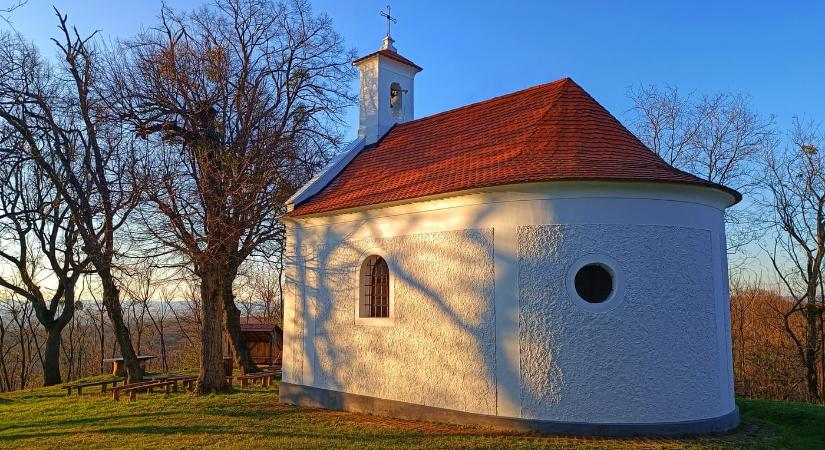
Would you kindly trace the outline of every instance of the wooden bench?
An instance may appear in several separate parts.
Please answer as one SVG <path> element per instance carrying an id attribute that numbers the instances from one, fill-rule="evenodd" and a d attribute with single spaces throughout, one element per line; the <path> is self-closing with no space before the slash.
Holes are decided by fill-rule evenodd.
<path id="1" fill-rule="evenodd" d="M 119 401 L 122 394 L 129 394 L 129 401 L 135 401 L 138 392 L 152 392 L 157 388 L 163 388 L 167 395 L 173 392 L 177 392 L 180 383 L 188 390 L 193 390 L 197 381 L 197 375 L 181 376 L 165 376 L 161 375 L 148 378 L 141 382 L 121 385 L 111 389 L 113 401 Z M 243 376 L 227 376 L 226 380 L 231 386 L 234 380 L 240 381 L 243 387 L 248 386 L 249 382 L 255 383 L 259 379 L 262 386 L 266 387 L 270 386 L 273 379 L 277 374 L 273 372 L 262 372 Z"/>
<path id="2" fill-rule="evenodd" d="M 258 369 L 262 371 L 263 372 L 270 372 L 274 373 L 278 376 L 281 376 L 282 370 L 282 366 L 278 364 L 279 365 L 258 365 Z"/>
<path id="3" fill-rule="evenodd" d="M 150 381 L 145 381 L 123 385 L 118 387 L 112 388 L 111 393 L 112 391 L 112 399 L 116 401 L 120 401 L 120 393 L 126 390 L 137 387 L 152 384 L 158 382 L 155 380 L 148 380 Z"/>
<path id="4" fill-rule="evenodd" d="M 82 388 L 88 387 L 101 386 L 101 393 L 107 393 L 107 388 L 110 384 L 114 390 L 118 383 L 125 380 L 125 378 L 119 377 L 117 378 L 102 381 L 81 383 L 66 385 L 62 387 L 67 390 L 67 396 L 71 396 L 72 390 L 76 390 L 78 395 L 82 395 Z"/>
<path id="5" fill-rule="evenodd" d="M 173 392 L 177 392 L 179 384 L 183 384 L 186 389 L 192 390 L 197 377 L 193 376 L 170 376 L 141 382 L 123 385 L 112 389 L 112 396 L 114 401 L 119 401 L 121 393 L 125 393 L 129 394 L 129 400 L 132 401 L 136 399 L 136 393 L 142 391 L 153 392 L 155 388 L 164 388 L 167 395 Z"/>
<path id="6" fill-rule="evenodd" d="M 251 374 L 238 376 L 234 379 L 241 381 L 241 387 L 247 387 L 251 381 L 254 385 L 258 381 L 260 381 L 262 387 L 267 387 L 271 386 L 272 381 L 276 374 L 275 372 L 260 372 Z"/>
<path id="7" fill-rule="evenodd" d="M 149 382 L 148 384 L 144 384 L 140 386 L 133 386 L 122 390 L 122 392 L 127 394 L 130 396 L 128 398 L 130 402 L 137 400 L 137 392 L 143 391 L 144 392 L 153 392 L 155 388 L 164 387 L 166 396 L 170 394 L 172 390 L 174 385 L 176 390 L 177 385 L 177 381 L 159 381 L 155 382 Z"/>

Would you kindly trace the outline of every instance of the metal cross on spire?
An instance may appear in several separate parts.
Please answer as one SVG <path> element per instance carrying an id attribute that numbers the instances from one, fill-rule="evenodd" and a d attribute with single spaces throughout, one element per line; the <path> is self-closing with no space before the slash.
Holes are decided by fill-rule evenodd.
<path id="1" fill-rule="evenodd" d="M 393 23 L 397 23 L 397 18 L 392 16 L 391 15 L 391 9 L 389 5 L 387 5 L 386 8 L 386 12 L 382 11 L 380 13 L 381 16 L 386 18 L 387 22 L 387 34 L 386 32 L 387 37 L 390 37 L 390 32 L 391 22 Z"/>

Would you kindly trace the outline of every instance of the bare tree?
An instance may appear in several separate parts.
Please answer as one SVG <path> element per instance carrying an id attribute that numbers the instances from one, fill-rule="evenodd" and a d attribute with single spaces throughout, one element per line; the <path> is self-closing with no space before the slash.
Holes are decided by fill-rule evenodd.
<path id="1" fill-rule="evenodd" d="M 77 241 L 79 237 L 68 207 L 61 194 L 49 181 L 39 168 L 24 159 L 0 167 L 0 237 L 0 259 L 16 270 L 13 278 L 0 274 L 0 285 L 27 300 L 33 307 L 36 318 L 47 334 L 42 364 L 44 375 L 44 385 L 49 386 L 61 383 L 60 362 L 61 332 L 74 316 L 77 284 L 89 260 L 79 252 Z M 11 136 L 0 136 L 0 142 L 10 143 L 13 148 L 22 144 L 13 132 Z M 50 289 L 45 285 L 51 282 L 58 283 Z M 7 157 L 1 159 L 10 163 Z"/>
<path id="2" fill-rule="evenodd" d="M 12 389 L 6 360 L 8 352 L 6 346 L 6 322 L 1 309 L 0 311 L 0 378 L 0 392 L 10 391 Z"/>
<path id="3" fill-rule="evenodd" d="M 84 376 L 83 365 L 84 359 L 88 361 L 93 354 L 94 350 L 86 341 L 90 331 L 89 323 L 83 315 L 84 309 L 82 302 L 78 301 L 75 307 L 76 313 L 66 328 L 66 335 L 61 341 L 63 359 L 66 370 L 66 380 L 73 380 Z M 102 364 L 102 358 L 100 360 Z"/>
<path id="4" fill-rule="evenodd" d="M 808 391 L 811 401 L 821 402 L 823 397 L 820 386 L 817 363 L 821 356 L 821 344 L 823 304 L 823 260 L 825 256 L 825 159 L 823 155 L 825 139 L 816 124 L 795 119 L 792 137 L 793 145 L 785 151 L 773 151 L 766 158 L 765 184 L 771 195 L 767 201 L 771 215 L 766 219 L 777 233 L 772 246 L 766 249 L 776 273 L 793 300 L 783 314 L 785 330 L 794 342 L 800 360 L 805 366 Z M 804 319 L 804 327 L 793 327 L 793 321 L 798 315 Z"/>
<path id="5" fill-rule="evenodd" d="M 94 329 L 98 353 L 96 357 L 99 363 L 97 373 L 102 374 L 106 373 L 104 360 L 106 357 L 106 332 L 107 326 L 105 305 L 99 300 L 91 286 L 87 286 L 88 296 L 96 308 L 86 308 L 86 314 Z"/>
<path id="6" fill-rule="evenodd" d="M 13 12 L 27 4 L 27 0 L 8 0 L 3 3 L 4 6 L 0 7 L 0 19 L 10 25 L 11 25 L 11 21 L 10 17 Z"/>
<path id="7" fill-rule="evenodd" d="M 278 222 L 285 200 L 323 163 L 338 144 L 344 108 L 352 102 L 348 84 L 353 77 L 352 52 L 346 52 L 328 17 L 313 15 L 306 1 L 277 4 L 267 0 L 217 0 L 212 7 L 181 15 L 164 7 L 160 24 L 127 44 L 113 81 L 121 117 L 131 123 L 139 134 L 156 143 L 150 158 L 148 200 L 153 207 L 142 212 L 154 239 L 183 258 L 199 279 L 201 293 L 202 335 L 200 393 L 226 390 L 222 373 L 221 324 L 223 318 L 239 364 L 245 372 L 256 371 L 240 330 L 240 312 L 234 302 L 233 283 L 243 262 L 255 253 L 265 253 L 282 232 Z"/>
<path id="8" fill-rule="evenodd" d="M 266 323 L 276 323 L 282 326 L 283 295 L 280 274 L 283 269 L 279 259 L 272 263 L 265 263 L 257 262 L 253 264 L 249 264 L 243 274 L 243 281 L 244 289 L 241 296 L 244 309 L 249 316 Z"/>
<path id="9" fill-rule="evenodd" d="M 156 308 L 148 308 L 147 310 L 151 321 L 159 337 L 161 354 L 161 366 L 163 372 L 169 372 L 169 362 L 168 349 L 166 337 L 166 325 L 169 312 L 169 304 L 161 299 L 162 300 L 155 302 Z M 168 293 L 163 293 L 162 296 L 168 298 Z"/>
<path id="10" fill-rule="evenodd" d="M 749 98 L 741 94 L 719 93 L 709 96 L 705 96 L 695 105 L 698 131 L 692 143 L 696 153 L 691 170 L 707 180 L 735 188 L 741 192 L 750 192 L 758 178 L 753 176 L 754 162 L 774 142 L 774 117 L 764 118 L 752 109 Z"/>
<path id="11" fill-rule="evenodd" d="M 635 103 L 632 110 L 635 115 L 633 125 L 635 134 L 653 151 L 672 166 L 685 169 L 691 166 L 696 157 L 696 152 L 693 143 L 699 133 L 698 122 L 695 117 L 694 110 L 689 100 L 689 96 L 682 95 L 676 87 L 667 86 L 663 88 L 642 85 L 628 89 L 627 96 Z"/>
<path id="12" fill-rule="evenodd" d="M 30 318 L 33 313 L 33 308 L 29 302 L 12 292 L 9 296 L 0 301 L 0 314 L 7 317 L 8 321 L 4 331 L 4 340 L 8 340 L 8 347 L 3 349 L 3 354 L 0 355 L 4 362 L 3 367 L 4 374 L 10 390 L 26 388 L 38 369 L 37 360 L 37 342 L 35 338 L 35 331 L 31 326 Z"/>
<path id="13" fill-rule="evenodd" d="M 134 320 L 138 323 L 137 327 L 142 328 L 144 320 L 147 316 L 159 338 L 160 344 L 162 370 L 165 372 L 169 370 L 164 326 L 168 313 L 168 303 L 163 301 L 161 297 L 171 298 L 168 293 L 161 293 L 161 286 L 166 280 L 160 279 L 158 275 L 158 268 L 154 267 L 152 259 L 145 259 L 129 268 L 129 283 L 124 284 L 123 288 L 131 302 Z"/>
<path id="14" fill-rule="evenodd" d="M 185 279 L 180 282 L 184 287 L 185 291 L 183 292 L 184 298 L 176 302 L 174 297 L 170 291 L 164 291 L 164 302 L 168 305 L 168 309 L 174 318 L 177 329 L 185 338 L 191 348 L 199 348 L 197 337 L 201 332 L 202 319 L 201 321 L 200 289 L 195 280 L 189 279 Z"/>
<path id="15" fill-rule="evenodd" d="M 17 329 L 20 362 L 19 367 L 19 389 L 23 389 L 27 387 L 35 369 L 35 363 L 33 331 L 29 326 L 29 319 L 32 313 L 32 305 L 24 300 L 19 300 L 15 294 L 12 299 L 11 317 Z"/>
<path id="16" fill-rule="evenodd" d="M 796 346 L 786 330 L 783 318 L 793 301 L 781 295 L 779 290 L 768 288 L 756 278 L 743 282 L 731 290 L 731 313 L 734 372 L 736 394 L 743 397 L 799 401 L 808 401 L 810 398 L 806 384 L 805 365 L 800 361 Z M 801 333 L 805 325 L 802 315 L 795 315 L 789 319 L 790 328 Z"/>
<path id="17" fill-rule="evenodd" d="M 774 143 L 774 117 L 763 117 L 752 109 L 749 98 L 741 94 L 724 93 L 702 96 L 681 93 L 676 87 L 661 88 L 655 86 L 640 86 L 629 89 L 627 95 L 634 103 L 632 125 L 635 133 L 648 147 L 673 166 L 709 181 L 729 186 L 745 194 L 751 193 L 756 186 L 757 163 L 761 154 Z M 727 243 L 729 252 L 733 253 L 759 237 L 759 230 L 751 225 L 755 222 L 745 207 L 735 207 L 726 212 L 726 221 L 729 226 Z"/>
<path id="18" fill-rule="evenodd" d="M 633 127 L 636 134 L 647 146 L 674 167 L 694 174 L 708 181 L 725 185 L 741 191 L 746 191 L 753 186 L 755 179 L 750 172 L 758 158 L 767 146 L 773 143 L 773 117 L 764 118 L 753 110 L 747 97 L 741 94 L 723 93 L 698 97 L 692 94 L 683 94 L 675 87 L 660 88 L 654 85 L 634 87 L 628 90 L 628 96 L 633 102 Z"/>
<path id="19" fill-rule="evenodd" d="M 93 46 L 92 36 L 83 39 L 77 30 L 67 26 L 67 17 L 57 13 L 63 37 L 54 40 L 62 60 L 58 69 L 45 64 L 34 48 L 15 37 L 5 37 L 0 51 L 0 118 L 24 140 L 23 154 L 11 154 L 5 156 L 29 159 L 42 171 L 65 201 L 71 216 L 71 220 L 82 240 L 82 248 L 101 283 L 103 300 L 127 369 L 129 381 L 139 380 L 142 375 L 123 316 L 118 288 L 115 277 L 116 234 L 134 208 L 139 195 L 129 176 L 129 168 L 135 166 L 133 143 L 116 122 L 111 121 L 103 101 L 105 96 L 100 89 L 100 60 Z"/>

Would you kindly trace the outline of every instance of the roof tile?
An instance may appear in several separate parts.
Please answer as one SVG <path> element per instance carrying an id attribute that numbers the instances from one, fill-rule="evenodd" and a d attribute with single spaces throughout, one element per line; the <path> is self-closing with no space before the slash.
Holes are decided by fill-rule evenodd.
<path id="1" fill-rule="evenodd" d="M 420 119 L 395 125 L 375 147 L 363 150 L 320 192 L 295 208 L 289 215 L 298 216 L 411 199 L 469 189 L 509 184 L 562 180 L 602 180 L 647 181 L 701 185 L 717 188 L 733 195 L 737 201 L 742 197 L 738 192 L 675 169 L 647 148 L 615 118 L 570 78 L 560 80 Z"/>

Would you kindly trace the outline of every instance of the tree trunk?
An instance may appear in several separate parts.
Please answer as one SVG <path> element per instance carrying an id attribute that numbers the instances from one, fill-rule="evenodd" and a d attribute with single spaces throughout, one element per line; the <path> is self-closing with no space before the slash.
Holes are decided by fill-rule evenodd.
<path id="1" fill-rule="evenodd" d="M 99 308 L 99 322 L 100 326 L 99 333 L 99 344 L 100 348 L 99 363 L 99 374 L 101 375 L 105 374 L 105 366 L 103 361 L 105 358 L 105 328 L 104 315 L 105 305 Z"/>
<path id="2" fill-rule="evenodd" d="M 818 332 L 817 321 L 818 315 L 815 300 L 809 300 L 805 310 L 806 325 L 807 327 L 805 356 L 807 385 L 811 401 L 819 404 L 821 400 L 820 396 L 817 368 L 817 359 Z M 817 298 L 812 295 L 811 299 Z"/>
<path id="3" fill-rule="evenodd" d="M 138 361 L 137 356 L 132 345 L 129 330 L 125 323 L 119 297 L 119 292 L 110 273 L 104 270 L 98 270 L 103 288 L 103 303 L 111 322 L 115 337 L 121 352 L 121 357 L 123 358 L 127 373 L 127 383 L 134 383 L 142 381 L 143 372 Z"/>
<path id="4" fill-rule="evenodd" d="M 820 364 L 819 379 L 823 381 L 820 387 L 820 397 L 825 403 L 825 318 L 820 314 L 819 318 L 820 342 L 820 347 L 819 351 L 820 357 Z"/>
<path id="5" fill-rule="evenodd" d="M 63 344 L 62 333 L 66 326 L 74 322 L 75 310 L 75 284 L 78 277 L 71 277 L 62 281 L 64 287 L 63 298 L 64 304 L 63 309 L 59 316 L 54 318 L 54 311 L 46 309 L 45 302 L 35 303 L 38 320 L 45 330 L 47 334 L 44 354 L 41 356 L 44 380 L 44 386 L 52 386 L 62 383 L 60 354 Z M 68 377 L 71 378 L 72 372 L 72 366 L 71 361 L 68 368 Z M 70 333 L 70 343 L 72 337 Z"/>
<path id="6" fill-rule="evenodd" d="M 52 386 L 62 383 L 60 368 L 60 354 L 62 326 L 55 325 L 47 329 L 47 338 L 45 346 L 45 353 L 43 363 L 44 386 Z"/>
<path id="7" fill-rule="evenodd" d="M 168 362 L 168 354 L 164 334 L 163 327 L 159 331 L 160 337 L 161 359 L 163 371 L 164 373 L 168 373 L 169 369 Z"/>
<path id="8" fill-rule="evenodd" d="M 202 319 L 201 334 L 201 347 L 200 370 L 196 393 L 201 395 L 226 392 L 230 389 L 224 374 L 222 340 L 223 318 L 224 309 L 221 299 L 223 292 L 222 284 L 223 279 L 219 270 L 212 268 L 203 271 L 201 278 L 201 315 Z"/>
<path id="9" fill-rule="evenodd" d="M 285 245 L 285 239 L 283 239 L 280 246 L 278 270 L 278 287 L 279 291 L 278 296 L 278 308 L 279 320 L 278 324 L 283 331 L 284 325 L 284 262 L 285 252 L 287 251 Z"/>
<path id="10" fill-rule="evenodd" d="M 5 340 L 6 330 L 1 316 L 0 319 L 0 370 L 2 370 L 3 377 L 0 381 L 0 392 L 10 391 L 11 389 L 8 372 L 6 365 Z"/>
<path id="11" fill-rule="evenodd" d="M 223 303 L 225 314 L 225 327 L 228 334 L 234 351 L 235 359 L 243 374 L 247 374 L 259 372 L 257 366 L 253 361 L 246 340 L 241 331 L 240 318 L 241 314 L 234 301 L 233 282 L 228 274 L 224 279 L 223 294 Z"/>
<path id="12" fill-rule="evenodd" d="M 18 335 L 18 342 L 20 354 L 19 373 L 19 378 L 20 382 L 19 389 L 25 389 L 28 377 L 27 372 L 29 357 L 27 353 L 26 339 L 26 335 L 22 318 L 15 316 L 14 319 L 18 329 L 17 331 Z M 19 315 L 25 314 L 25 310 L 22 311 Z"/>

